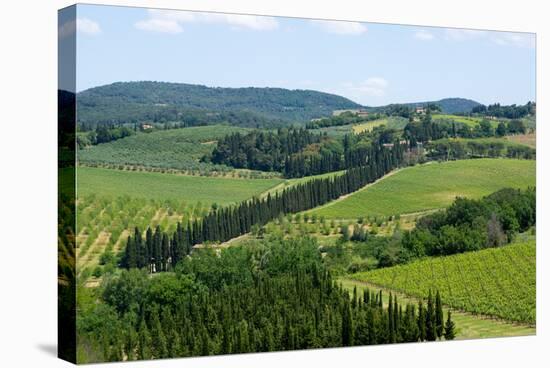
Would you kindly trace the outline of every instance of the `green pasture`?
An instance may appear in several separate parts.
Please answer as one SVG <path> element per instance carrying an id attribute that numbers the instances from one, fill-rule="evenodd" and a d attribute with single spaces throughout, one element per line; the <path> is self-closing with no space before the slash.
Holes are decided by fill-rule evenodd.
<path id="1" fill-rule="evenodd" d="M 157 200 L 169 200 L 173 199 L 185 201 L 189 203 L 197 203 L 208 204 L 215 203 L 223 205 L 239 202 L 260 194 L 282 182 L 282 179 L 238 179 L 217 177 L 190 176 L 148 172 L 128 171 L 86 167 L 79 167 L 77 170 L 78 196 L 96 195 L 113 197 L 124 196 Z"/>
<path id="2" fill-rule="evenodd" d="M 355 218 L 381 215 L 385 216 L 419 212 L 441 208 L 450 205 L 456 197 L 463 197 L 478 198 L 491 193 L 505 187 L 524 188 L 535 185 L 536 164 L 535 160 L 493 159 L 473 159 L 439 163 L 435 162 L 402 169 L 381 179 L 377 182 L 358 191 L 342 199 L 335 201 L 309 212 L 329 218 L 351 219 Z"/>

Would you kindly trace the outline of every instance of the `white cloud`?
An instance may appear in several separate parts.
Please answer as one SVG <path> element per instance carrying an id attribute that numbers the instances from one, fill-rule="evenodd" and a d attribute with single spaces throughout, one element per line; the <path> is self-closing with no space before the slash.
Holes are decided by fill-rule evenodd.
<path id="1" fill-rule="evenodd" d="M 77 18 L 76 28 L 78 32 L 79 32 L 90 35 L 95 35 L 101 33 L 101 29 L 98 23 L 87 18 Z"/>
<path id="2" fill-rule="evenodd" d="M 239 15 L 233 14 L 205 13 L 198 13 L 186 11 L 180 11 L 158 10 L 148 9 L 149 19 L 138 21 L 135 25 L 135 27 L 142 30 L 169 33 L 179 33 L 183 31 L 183 24 L 188 23 L 198 23 L 225 24 L 237 29 L 248 29 L 261 31 L 265 31 L 277 29 L 279 25 L 275 18 L 266 16 Z"/>
<path id="3" fill-rule="evenodd" d="M 253 16 L 246 15 L 224 14 L 201 14 L 201 17 L 199 17 L 199 21 L 203 21 L 213 23 L 229 24 L 230 25 L 239 28 L 244 28 L 263 31 L 266 30 L 273 30 L 278 28 L 278 23 L 275 19 L 271 17 Z"/>
<path id="4" fill-rule="evenodd" d="M 185 11 L 174 11 L 170 10 L 152 9 L 148 9 L 148 13 L 151 19 L 159 19 L 170 20 L 180 22 L 189 22 L 194 20 L 195 16 L 193 12 Z"/>
<path id="5" fill-rule="evenodd" d="M 521 47 L 536 48 L 536 39 L 534 34 L 522 33 L 499 33 L 498 35 L 491 38 L 492 41 L 500 45 L 505 46 L 514 46 Z"/>
<path id="6" fill-rule="evenodd" d="M 173 34 L 180 33 L 184 30 L 177 21 L 166 19 L 162 19 L 152 18 L 150 19 L 144 20 L 136 22 L 135 25 L 136 28 L 141 30 L 154 32 L 169 33 Z"/>
<path id="7" fill-rule="evenodd" d="M 325 31 L 329 33 L 344 35 L 361 35 L 367 31 L 367 26 L 359 22 L 339 21 L 312 20 L 311 22 Z"/>
<path id="8" fill-rule="evenodd" d="M 385 79 L 380 77 L 371 77 L 362 82 L 358 83 L 344 83 L 343 87 L 349 91 L 351 95 L 359 97 L 366 96 L 377 97 L 381 97 L 386 95 L 386 91 L 389 86 L 389 82 Z"/>
<path id="9" fill-rule="evenodd" d="M 414 38 L 420 40 L 427 41 L 432 40 L 436 37 L 433 34 L 425 30 L 420 30 L 414 33 Z"/>
<path id="10" fill-rule="evenodd" d="M 499 45 L 506 46 L 525 47 L 534 48 L 536 43 L 535 35 L 528 33 L 520 33 L 489 31 L 484 31 L 460 29 L 446 29 L 446 38 L 455 41 L 464 41 L 476 39 L 486 39 Z"/>
<path id="11" fill-rule="evenodd" d="M 484 31 L 462 29 L 447 29 L 445 33 L 447 38 L 448 39 L 458 41 L 462 41 L 480 38 L 486 36 L 488 32 Z"/>

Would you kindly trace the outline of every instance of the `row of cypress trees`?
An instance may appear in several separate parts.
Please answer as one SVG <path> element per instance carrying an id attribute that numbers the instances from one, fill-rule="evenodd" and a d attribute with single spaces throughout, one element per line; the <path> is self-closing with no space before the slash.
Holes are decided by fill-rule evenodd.
<path id="1" fill-rule="evenodd" d="M 236 205 L 213 210 L 205 216 L 188 222 L 185 227 L 179 222 L 173 236 L 161 233 L 158 227 L 153 235 L 152 229 L 147 230 L 145 240 L 142 239 L 140 230 L 136 228 L 133 237 L 129 236 L 125 253 L 122 260 L 122 266 L 126 268 L 139 268 L 148 267 L 150 272 L 160 272 L 176 264 L 189 253 L 194 245 L 206 242 L 223 242 L 249 232 L 253 225 L 262 225 L 282 214 L 295 213 L 316 207 L 355 191 L 368 184 L 373 182 L 400 165 L 403 160 L 403 148 L 397 144 L 391 147 L 380 145 L 372 145 L 364 159 L 364 165 L 348 169 L 343 175 L 327 178 L 316 179 L 288 188 L 283 191 L 260 198 L 256 197 Z"/>

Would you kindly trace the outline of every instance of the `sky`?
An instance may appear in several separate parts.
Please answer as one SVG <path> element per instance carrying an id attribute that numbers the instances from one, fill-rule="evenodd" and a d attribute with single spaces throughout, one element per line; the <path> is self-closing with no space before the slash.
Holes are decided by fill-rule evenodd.
<path id="1" fill-rule="evenodd" d="M 337 94 L 367 106 L 436 100 L 449 97 L 465 97 L 482 103 L 521 104 L 535 100 L 535 65 L 536 55 L 534 34 L 366 23 L 162 10 L 94 5 L 78 5 L 75 25 L 77 56 L 76 91 L 120 81 L 148 80 L 197 84 L 215 87 L 278 87 L 292 89 L 309 89 Z M 67 33 L 67 27 L 60 24 L 60 37 Z"/>

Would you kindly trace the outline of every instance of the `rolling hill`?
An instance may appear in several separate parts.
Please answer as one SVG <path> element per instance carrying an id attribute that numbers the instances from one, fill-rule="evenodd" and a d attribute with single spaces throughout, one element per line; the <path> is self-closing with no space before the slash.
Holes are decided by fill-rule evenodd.
<path id="1" fill-rule="evenodd" d="M 398 104 L 387 105 L 368 108 L 370 111 L 377 112 L 383 112 L 392 106 L 399 105 L 403 105 L 411 107 L 424 106 L 430 104 L 435 104 L 441 107 L 443 115 L 444 114 L 470 113 L 474 107 L 482 104 L 473 100 L 462 98 L 446 98 L 435 101 L 427 101 Z"/>
<path id="2" fill-rule="evenodd" d="M 447 98 L 436 101 L 433 101 L 416 103 L 412 103 L 408 104 L 413 106 L 422 105 L 426 105 L 432 103 L 440 106 L 443 113 L 447 114 L 466 113 L 471 112 L 472 108 L 476 106 L 480 105 L 480 103 L 473 100 L 462 98 Z"/>
<path id="3" fill-rule="evenodd" d="M 229 121 L 235 114 L 239 115 L 235 125 L 249 126 L 264 125 L 273 121 L 281 123 L 304 121 L 328 115 L 337 109 L 360 108 L 359 104 L 340 96 L 309 90 L 291 90 L 279 88 L 222 88 L 188 84 L 142 81 L 144 82 L 120 82 L 93 88 L 80 92 L 77 97 L 79 122 L 83 124 L 91 124 L 115 122 L 128 123 L 144 121 L 175 121 L 183 115 L 192 115 L 188 119 L 202 119 L 216 122 Z"/>

